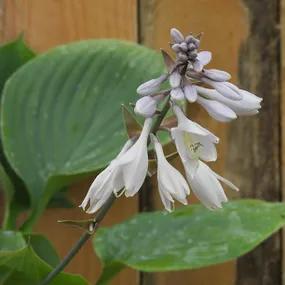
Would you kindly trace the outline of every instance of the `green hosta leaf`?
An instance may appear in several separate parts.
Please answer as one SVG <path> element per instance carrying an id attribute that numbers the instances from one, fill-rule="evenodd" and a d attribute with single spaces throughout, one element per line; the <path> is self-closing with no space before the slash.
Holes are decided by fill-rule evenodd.
<path id="1" fill-rule="evenodd" d="M 94 239 L 94 248 L 104 264 L 104 271 L 98 284 L 107 284 L 108 280 L 125 266 L 128 266 L 141 271 L 164 271 L 193 269 L 223 262 L 236 258 L 251 250 L 285 224 L 285 203 L 271 203 L 255 200 L 241 200 L 227 203 L 224 209 L 216 211 L 210 211 L 199 205 L 195 205 L 182 208 L 170 214 L 159 212 L 140 214 L 126 222 L 108 229 L 100 229 Z"/>
<path id="2" fill-rule="evenodd" d="M 35 55 L 33 51 L 27 47 L 22 38 L 20 37 L 14 41 L 0 45 L 0 97 L 2 94 L 2 90 L 5 83 L 12 74 L 19 68 L 34 57 Z M 0 160 L 2 164 L 0 168 L 0 180 L 3 191 L 4 190 L 6 199 L 5 204 L 5 213 L 3 225 L 4 228 L 9 229 L 14 227 L 14 223 L 15 217 L 22 206 L 16 204 L 14 199 L 22 203 L 23 199 L 19 199 L 18 200 L 19 196 L 23 196 L 21 192 L 20 195 L 18 192 L 14 195 L 15 191 L 21 191 L 20 187 L 17 187 L 14 190 L 14 185 L 19 186 L 19 179 L 12 170 L 6 160 L 3 153 L 2 144 L 0 144 Z"/>
<path id="3" fill-rule="evenodd" d="M 38 235 L 31 235 L 27 243 L 21 232 L 4 231 L 0 231 L 0 279 L 1 285 L 16 285 L 14 284 L 24 285 L 39 284 L 51 270 L 51 267 L 39 256 L 50 256 L 45 259 L 53 262 L 55 261 L 54 257 L 50 258 L 52 253 L 48 253 L 47 250 L 55 251 L 50 244 L 45 238 Z M 64 273 L 60 273 L 49 285 L 87 285 L 87 282 L 79 276 Z M 42 248 L 46 245 L 46 249 Z"/>
<path id="4" fill-rule="evenodd" d="M 127 137 L 124 131 L 124 126 L 121 116 L 121 104 L 137 100 L 136 88 L 142 82 L 160 74 L 163 68 L 161 57 L 158 53 L 144 47 L 131 43 L 113 40 L 90 40 L 59 47 L 37 57 L 14 74 L 5 87 L 3 96 L 2 133 L 5 153 L 9 161 L 15 170 L 25 182 L 29 190 L 33 205 L 37 205 L 38 211 L 49 199 L 51 194 L 62 185 L 70 182 L 72 176 L 92 172 L 103 167 L 117 154 Z"/>
<path id="5" fill-rule="evenodd" d="M 27 234 L 29 235 L 25 235 L 25 239 L 28 245 L 30 245 L 38 256 L 47 263 L 51 266 L 54 267 L 60 262 L 59 258 L 57 254 L 50 241 L 43 236 L 38 234 Z"/>
<path id="6" fill-rule="evenodd" d="M 35 56 L 35 54 L 24 42 L 22 38 L 23 37 L 20 37 L 14 41 L 7 43 L 4 44 L 0 46 L 0 94 L 7 79 L 20 67 Z"/>
<path id="7" fill-rule="evenodd" d="M 5 229 L 9 226 L 7 226 L 9 219 L 11 202 L 13 198 L 15 189 L 14 190 L 14 186 L 10 178 L 1 163 L 0 165 L 0 183 L 1 189 L 4 193 L 5 201 L 5 206 L 3 222 L 3 228 Z"/>
<path id="8" fill-rule="evenodd" d="M 27 245 L 23 236 L 20 232 L 6 231 L 0 231 L 0 253 L 5 252 L 22 249 L 23 248 Z"/>

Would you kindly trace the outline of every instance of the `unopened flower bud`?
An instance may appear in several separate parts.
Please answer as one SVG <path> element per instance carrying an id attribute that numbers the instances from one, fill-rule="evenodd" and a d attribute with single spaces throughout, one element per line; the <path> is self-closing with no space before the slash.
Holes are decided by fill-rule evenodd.
<path id="1" fill-rule="evenodd" d="M 170 47 L 176 52 L 180 52 L 181 48 L 180 50 L 180 44 L 174 44 Z"/>
<path id="2" fill-rule="evenodd" d="M 140 85 L 136 90 L 139 95 L 144 96 L 150 95 L 158 91 L 160 87 L 161 84 L 166 80 L 167 76 L 168 75 L 164 74 L 159 77 L 155 79 L 152 79 Z"/>
<path id="3" fill-rule="evenodd" d="M 172 28 L 170 31 L 170 33 L 172 40 L 176 43 L 180 43 L 184 41 L 184 37 L 182 33 L 177 29 L 176 28 Z"/>
<path id="4" fill-rule="evenodd" d="M 180 86 L 181 80 L 181 76 L 179 72 L 178 71 L 174 71 L 169 77 L 169 82 L 171 86 L 171 87 L 176 88 Z"/>
<path id="5" fill-rule="evenodd" d="M 184 89 L 184 93 L 187 100 L 191 103 L 195 102 L 197 99 L 197 91 L 196 87 L 191 84 L 187 84 L 186 86 L 185 84 L 183 91 Z"/>
<path id="6" fill-rule="evenodd" d="M 182 42 L 179 46 L 182 51 L 186 52 L 188 49 L 188 47 L 186 43 L 184 42 Z"/>
<path id="7" fill-rule="evenodd" d="M 145 97 L 140 98 L 136 103 L 134 110 L 136 114 L 138 114 L 146 118 L 152 117 L 155 113 L 156 112 L 157 102 L 154 98 L 149 96 L 145 96 Z"/>
<path id="8" fill-rule="evenodd" d="M 203 73 L 206 77 L 212 80 L 221 82 L 229 80 L 231 77 L 232 76 L 228 73 L 224 71 L 216 69 L 205 69 Z"/>
<path id="9" fill-rule="evenodd" d="M 185 97 L 184 98 L 184 93 L 182 89 L 180 88 L 173 88 L 170 93 L 172 99 L 176 101 L 179 101 L 184 99 Z"/>
<path id="10" fill-rule="evenodd" d="M 189 43 L 188 45 L 188 49 L 191 51 L 195 50 L 196 48 L 196 47 L 193 43 Z"/>
<path id="11" fill-rule="evenodd" d="M 187 61 L 188 60 L 188 56 L 183 52 L 178 52 L 177 57 L 179 60 L 183 61 Z"/>
<path id="12" fill-rule="evenodd" d="M 193 43 L 194 36 L 193 35 L 189 35 L 185 37 L 185 42 L 188 44 Z"/>

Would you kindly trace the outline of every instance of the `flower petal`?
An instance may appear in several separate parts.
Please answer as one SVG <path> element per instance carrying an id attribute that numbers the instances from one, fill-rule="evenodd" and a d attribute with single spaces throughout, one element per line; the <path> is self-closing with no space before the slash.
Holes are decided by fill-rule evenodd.
<path id="1" fill-rule="evenodd" d="M 213 170 L 213 173 L 217 178 L 219 180 L 225 184 L 232 189 L 236 191 L 240 191 L 238 190 L 240 189 L 231 182 L 225 178 L 221 176 L 215 172 Z"/>
<path id="2" fill-rule="evenodd" d="M 198 53 L 197 58 L 202 64 L 203 66 L 208 64 L 211 60 L 212 56 L 212 53 L 209 51 L 202 51 Z"/>
<path id="3" fill-rule="evenodd" d="M 206 77 L 214 81 L 224 82 L 225 81 L 229 80 L 231 77 L 232 76 L 228 73 L 224 71 L 216 69 L 205 69 L 203 73 Z"/>
<path id="4" fill-rule="evenodd" d="M 220 183 L 213 173 L 211 169 L 203 162 L 199 161 L 199 166 L 195 176 L 191 177 L 186 169 L 187 178 L 191 188 L 197 197 L 206 207 L 210 209 L 221 208 L 223 202 L 227 202 L 227 198 L 222 187 Z"/>
<path id="5" fill-rule="evenodd" d="M 201 97 L 202 96 L 198 96 L 197 101 L 199 104 L 203 106 L 210 116 L 219 121 L 224 122 L 228 122 L 232 120 L 237 118 L 237 116 L 234 111 L 225 105 L 217 101 L 209 100 L 206 99 Z"/>
<path id="6" fill-rule="evenodd" d="M 184 93 L 187 100 L 191 103 L 195 102 L 197 99 L 197 92 L 196 87 L 191 84 L 188 84 L 184 86 Z"/>
<path id="7" fill-rule="evenodd" d="M 171 205 L 174 201 L 173 198 L 174 198 L 183 204 L 187 204 L 186 194 L 187 195 L 191 192 L 188 185 L 181 173 L 172 166 L 167 160 L 164 155 L 162 147 L 157 138 L 153 135 L 151 135 L 151 139 L 154 145 L 155 150 L 157 159 L 157 167 L 158 165 L 157 174 L 158 186 L 160 195 L 163 203 L 165 207 L 168 211 L 171 211 Z"/>
<path id="8" fill-rule="evenodd" d="M 202 71 L 204 66 L 203 64 L 200 60 L 196 59 L 193 64 L 193 68 L 196 72 L 200 72 Z"/>
<path id="9" fill-rule="evenodd" d="M 217 82 L 212 80 L 205 77 L 204 76 L 201 80 L 214 88 L 222 95 L 229 99 L 234 100 L 240 100 L 242 99 L 242 95 L 239 89 L 234 85 L 228 82 Z"/>
<path id="10" fill-rule="evenodd" d="M 184 93 L 182 89 L 180 88 L 173 88 L 170 93 L 172 99 L 176 101 L 184 100 L 185 96 L 184 98 Z"/>
<path id="11" fill-rule="evenodd" d="M 174 72 L 170 74 L 169 78 L 169 82 L 172 88 L 178 88 L 180 86 L 181 80 L 181 76 L 179 72 L 178 71 L 174 71 Z"/>
<path id="12" fill-rule="evenodd" d="M 145 120 L 143 128 L 139 138 L 133 146 L 125 153 L 118 159 L 118 165 L 121 169 L 123 175 L 123 179 L 125 188 L 125 194 L 127 197 L 135 195 L 141 187 L 144 181 L 147 174 L 148 163 L 147 141 L 151 129 L 152 123 L 152 119 L 149 118 Z"/>

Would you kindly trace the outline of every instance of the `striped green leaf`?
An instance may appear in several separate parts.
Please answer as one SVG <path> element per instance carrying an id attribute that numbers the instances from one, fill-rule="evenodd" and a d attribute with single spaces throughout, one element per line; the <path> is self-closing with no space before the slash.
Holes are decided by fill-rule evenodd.
<path id="1" fill-rule="evenodd" d="M 2 103 L 3 107 L 1 129 L 5 153 L 10 163 L 19 176 L 23 179 L 28 189 L 33 206 L 37 208 L 32 214 L 34 219 L 49 200 L 51 195 L 61 186 L 68 183 L 80 175 L 92 172 L 105 166 L 117 153 L 127 137 L 121 115 L 121 104 L 136 100 L 136 87 L 142 82 L 160 74 L 163 68 L 162 61 L 158 53 L 146 48 L 132 43 L 113 40 L 91 40 L 57 47 L 35 58 L 13 75 L 5 86 Z"/>
<path id="2" fill-rule="evenodd" d="M 216 211 L 211 211 L 200 205 L 185 206 L 169 214 L 158 212 L 146 213 L 138 215 L 126 222 L 109 228 L 99 230 L 94 239 L 94 246 L 97 254 L 103 262 L 104 268 L 102 275 L 97 284 L 109 284 L 110 279 L 126 266 L 142 271 L 151 272 L 157 272 L 192 269 L 213 265 L 237 258 L 251 250 L 279 229 L 285 224 L 285 203 L 272 203 L 255 200 L 241 200 L 227 203 L 224 208 Z"/>

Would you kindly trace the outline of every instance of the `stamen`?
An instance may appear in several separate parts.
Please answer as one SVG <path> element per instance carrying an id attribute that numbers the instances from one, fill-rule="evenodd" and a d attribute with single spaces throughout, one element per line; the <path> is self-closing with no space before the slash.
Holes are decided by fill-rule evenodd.
<path id="1" fill-rule="evenodd" d="M 118 198 L 122 196 L 126 191 L 126 188 L 123 188 L 122 190 L 118 192 L 114 191 L 113 192 L 116 198 Z"/>
<path id="2" fill-rule="evenodd" d="M 199 149 L 201 147 L 203 147 L 203 145 L 199 142 L 195 143 L 194 143 L 189 146 L 190 150 L 196 153 Z"/>

